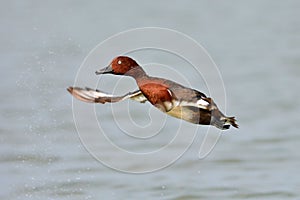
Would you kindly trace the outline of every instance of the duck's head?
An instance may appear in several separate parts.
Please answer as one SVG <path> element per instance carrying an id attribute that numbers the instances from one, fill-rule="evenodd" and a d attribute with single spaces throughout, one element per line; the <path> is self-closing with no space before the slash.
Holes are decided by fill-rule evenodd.
<path id="1" fill-rule="evenodd" d="M 119 56 L 115 58 L 114 58 L 107 68 L 106 67 L 95 72 L 97 75 L 102 74 L 107 74 L 124 75 L 131 75 L 129 74 L 128 74 L 132 69 L 137 67 L 139 66 L 136 61 L 129 57 L 125 56 Z"/>

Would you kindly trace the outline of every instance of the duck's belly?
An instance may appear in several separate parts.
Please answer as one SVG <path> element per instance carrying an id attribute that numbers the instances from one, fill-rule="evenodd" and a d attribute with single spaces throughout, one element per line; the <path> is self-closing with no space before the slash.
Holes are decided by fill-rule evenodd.
<path id="1" fill-rule="evenodd" d="M 211 112 L 209 111 L 194 107 L 190 106 L 176 106 L 168 112 L 165 112 L 169 115 L 186 121 L 197 124 L 204 124 L 209 125 L 211 120 Z"/>

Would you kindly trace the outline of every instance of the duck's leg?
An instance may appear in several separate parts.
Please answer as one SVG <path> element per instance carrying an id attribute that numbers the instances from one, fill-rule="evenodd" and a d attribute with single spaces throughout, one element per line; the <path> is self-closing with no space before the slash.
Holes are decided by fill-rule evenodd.
<path id="1" fill-rule="evenodd" d="M 99 90 L 96 90 L 89 88 L 70 87 L 66 89 L 76 98 L 82 101 L 90 103 L 103 103 L 101 104 L 108 103 L 113 103 L 121 101 L 129 98 L 135 101 L 137 101 L 143 103 L 147 100 L 140 90 L 134 91 L 135 92 L 130 92 L 124 95 L 120 96 L 115 96 L 104 92 Z"/>

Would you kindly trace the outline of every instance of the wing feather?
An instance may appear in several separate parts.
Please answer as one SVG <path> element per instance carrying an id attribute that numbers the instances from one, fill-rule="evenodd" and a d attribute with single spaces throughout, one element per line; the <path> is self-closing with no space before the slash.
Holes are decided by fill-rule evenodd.
<path id="1" fill-rule="evenodd" d="M 101 104 L 108 103 L 113 103 L 121 101 L 129 98 L 135 101 L 142 103 L 146 102 L 147 100 L 140 90 L 134 91 L 135 92 L 130 92 L 124 95 L 120 96 L 115 96 L 99 90 L 95 90 L 90 88 L 70 87 L 66 89 L 76 98 L 82 101 L 90 103 L 103 103 Z"/>

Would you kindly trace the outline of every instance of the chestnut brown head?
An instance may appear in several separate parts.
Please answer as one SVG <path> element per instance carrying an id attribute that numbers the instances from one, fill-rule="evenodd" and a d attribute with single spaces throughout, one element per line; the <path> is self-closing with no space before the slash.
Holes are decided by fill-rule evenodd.
<path id="1" fill-rule="evenodd" d="M 107 73 L 118 75 L 124 75 L 132 69 L 139 66 L 136 61 L 129 57 L 125 56 L 119 56 L 115 58 L 114 58 L 110 64 L 109 65 L 109 66 L 99 70 L 100 71 L 96 71 L 96 74 L 109 74 Z"/>

